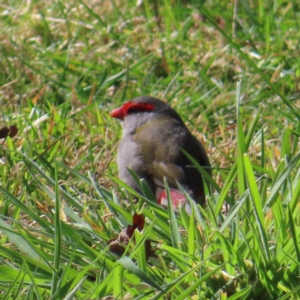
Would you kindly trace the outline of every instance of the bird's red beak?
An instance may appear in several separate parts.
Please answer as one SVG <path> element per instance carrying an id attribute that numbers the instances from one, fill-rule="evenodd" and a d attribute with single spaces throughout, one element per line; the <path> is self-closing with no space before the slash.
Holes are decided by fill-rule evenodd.
<path id="1" fill-rule="evenodd" d="M 110 114 L 111 117 L 123 120 L 126 114 L 124 111 L 124 106 L 122 106 L 112 111 Z"/>

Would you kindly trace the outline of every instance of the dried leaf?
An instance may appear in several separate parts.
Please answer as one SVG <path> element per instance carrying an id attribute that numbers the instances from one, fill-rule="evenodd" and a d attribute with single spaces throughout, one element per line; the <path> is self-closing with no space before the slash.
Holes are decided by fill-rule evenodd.
<path id="1" fill-rule="evenodd" d="M 133 225 L 129 225 L 119 233 L 118 237 L 112 239 L 107 243 L 110 247 L 110 252 L 112 252 L 118 255 L 123 255 L 126 246 L 129 242 L 134 233 L 134 230 L 137 229 L 140 231 L 144 228 L 145 219 L 143 215 L 135 213 L 133 217 Z M 151 256 L 154 257 L 156 256 L 151 246 L 151 242 L 148 240 L 145 241 L 146 256 L 147 258 Z"/>
<path id="2" fill-rule="evenodd" d="M 145 220 L 144 216 L 140 214 L 136 214 L 136 212 L 133 217 L 133 227 L 138 228 L 139 231 L 143 230 L 144 226 Z"/>
<path id="3" fill-rule="evenodd" d="M 0 129 L 0 139 L 3 139 L 7 137 L 9 132 L 9 128 L 5 127 L 4 127 Z"/>
<path id="4" fill-rule="evenodd" d="M 8 129 L 8 127 L 4 127 L 0 129 L 0 139 L 4 139 L 8 136 L 12 137 L 11 138 L 17 135 L 18 131 L 18 129 L 15 125 L 11 125 Z"/>

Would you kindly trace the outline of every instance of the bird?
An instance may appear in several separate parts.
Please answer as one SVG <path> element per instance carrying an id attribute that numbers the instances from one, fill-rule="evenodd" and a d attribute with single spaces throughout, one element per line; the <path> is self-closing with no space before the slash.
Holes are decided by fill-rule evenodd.
<path id="1" fill-rule="evenodd" d="M 164 184 L 164 178 L 166 179 L 169 187 L 172 204 L 176 209 L 180 206 L 187 204 L 186 198 L 179 188 L 179 183 L 197 204 L 204 206 L 206 201 L 205 198 L 202 176 L 196 168 L 182 151 L 182 149 L 195 159 L 200 165 L 204 167 L 207 173 L 211 175 L 211 167 L 210 162 L 204 147 L 188 129 L 178 113 L 167 103 L 159 99 L 149 96 L 142 96 L 128 101 L 119 107 L 110 112 L 110 116 L 122 121 L 123 129 L 123 134 L 118 146 L 117 153 L 118 177 L 129 186 L 138 192 L 140 192 L 138 185 L 130 173 L 129 169 L 133 170 L 140 179 L 144 179 L 147 183 L 157 200 L 158 204 L 167 205 L 167 193 Z"/>

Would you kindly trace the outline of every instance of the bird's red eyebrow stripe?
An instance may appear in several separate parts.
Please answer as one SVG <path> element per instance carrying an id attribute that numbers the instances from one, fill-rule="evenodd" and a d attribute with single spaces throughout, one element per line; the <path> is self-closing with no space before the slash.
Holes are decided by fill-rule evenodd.
<path id="1" fill-rule="evenodd" d="M 151 111 L 154 109 L 154 105 L 153 104 L 145 103 L 138 103 L 130 101 L 120 107 L 114 110 L 110 113 L 110 116 L 116 118 L 123 120 L 125 117 L 126 116 L 133 112 L 140 112 Z"/>

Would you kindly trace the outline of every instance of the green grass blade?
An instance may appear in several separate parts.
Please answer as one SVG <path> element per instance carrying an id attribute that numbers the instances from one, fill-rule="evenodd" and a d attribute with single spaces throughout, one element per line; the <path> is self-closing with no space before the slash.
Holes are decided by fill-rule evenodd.
<path id="1" fill-rule="evenodd" d="M 60 268 L 61 256 L 61 236 L 62 232 L 61 227 L 61 212 L 60 214 L 61 206 L 59 194 L 58 172 L 57 166 L 56 164 L 55 171 L 55 204 L 54 225 L 54 239 L 55 243 L 54 256 L 54 268 L 57 270 L 61 269 Z M 57 289 L 59 288 L 58 283 L 59 280 L 58 275 L 55 271 L 53 274 L 51 292 L 51 293 L 53 297 L 56 293 Z"/>
<path id="2" fill-rule="evenodd" d="M 257 186 L 253 171 L 249 157 L 245 154 L 244 159 L 245 171 L 249 188 L 253 207 L 257 224 L 259 231 L 262 245 L 266 256 L 269 261 L 271 258 L 269 250 L 268 241 L 263 214 L 263 213 L 260 196 L 259 195 Z"/>

